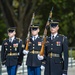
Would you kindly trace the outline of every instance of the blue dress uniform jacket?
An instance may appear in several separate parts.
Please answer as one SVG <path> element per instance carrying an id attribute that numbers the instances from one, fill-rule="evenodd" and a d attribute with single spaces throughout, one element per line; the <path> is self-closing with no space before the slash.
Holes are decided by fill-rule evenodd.
<path id="1" fill-rule="evenodd" d="M 59 35 L 58 33 L 54 40 L 51 40 L 51 36 L 50 37 L 49 36 L 46 43 L 45 54 L 46 55 L 46 64 L 45 64 L 45 75 L 62 75 L 63 73 L 67 75 L 67 69 L 68 69 L 68 44 L 67 44 L 67 37 L 64 36 L 63 35 Z M 64 56 L 62 57 L 62 56 Z M 63 57 L 65 57 L 63 58 Z"/>
<path id="2" fill-rule="evenodd" d="M 41 49 L 41 45 L 42 41 L 41 37 L 38 36 L 35 41 L 32 40 L 32 36 L 30 39 L 29 46 L 28 50 L 29 48 L 29 52 L 27 58 L 27 63 L 26 61 L 27 66 L 36 67 L 40 67 L 41 66 L 41 62 L 42 61 L 38 60 L 37 56 L 39 53 Z"/>
<path id="3" fill-rule="evenodd" d="M 6 64 L 4 65 L 9 66 L 21 65 L 23 59 L 23 55 L 21 54 L 22 52 L 22 40 L 17 38 L 16 38 L 12 41 L 14 42 L 9 42 L 9 39 L 4 40 L 2 44 L 1 56 L 2 64 Z"/>

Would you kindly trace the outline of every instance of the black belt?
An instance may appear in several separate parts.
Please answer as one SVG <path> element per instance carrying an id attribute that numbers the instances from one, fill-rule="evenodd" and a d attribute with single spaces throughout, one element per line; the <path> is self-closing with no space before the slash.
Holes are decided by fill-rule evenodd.
<path id="1" fill-rule="evenodd" d="M 60 57 L 60 55 L 55 53 L 50 53 L 47 55 L 51 57 L 49 58 L 56 57 Z"/>
<path id="2" fill-rule="evenodd" d="M 32 50 L 31 52 L 30 50 L 30 53 L 35 54 L 39 54 L 41 52 L 39 51 Z"/>

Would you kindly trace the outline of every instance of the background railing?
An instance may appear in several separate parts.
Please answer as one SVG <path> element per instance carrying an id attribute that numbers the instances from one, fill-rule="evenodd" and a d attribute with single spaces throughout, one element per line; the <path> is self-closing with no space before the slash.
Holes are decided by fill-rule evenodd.
<path id="1" fill-rule="evenodd" d="M 69 62 L 68 66 L 72 67 L 75 66 L 75 47 L 69 47 L 69 57 L 68 60 L 69 58 L 68 64 Z"/>
<path id="2" fill-rule="evenodd" d="M 69 47 L 69 56 L 68 60 L 69 58 L 68 65 L 70 67 L 74 67 L 75 65 L 75 47 Z M 23 61 L 22 66 L 19 67 L 17 71 L 17 75 L 27 75 L 27 70 L 26 61 L 26 57 L 28 56 L 24 56 L 24 57 Z M 7 75 L 6 68 L 5 66 L 2 66 L 1 61 L 1 45 L 0 47 L 0 75 Z M 42 70 L 42 72 L 43 72 L 43 71 Z"/>

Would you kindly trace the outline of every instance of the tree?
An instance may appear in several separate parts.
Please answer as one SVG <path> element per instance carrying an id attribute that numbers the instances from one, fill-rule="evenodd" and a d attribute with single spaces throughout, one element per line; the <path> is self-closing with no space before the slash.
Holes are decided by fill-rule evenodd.
<path id="1" fill-rule="evenodd" d="M 27 35 L 27 31 L 30 23 L 33 12 L 37 9 L 36 7 L 38 4 L 39 0 L 0 0 L 0 6 L 2 10 L 6 24 L 7 24 L 7 27 L 11 27 L 15 26 L 17 29 L 17 36 L 23 39 L 25 39 L 26 35 Z"/>
<path id="2" fill-rule="evenodd" d="M 53 15 L 52 19 L 59 19 L 60 21 L 59 25 L 60 27 L 59 33 L 63 34 L 67 36 L 69 41 L 69 46 L 74 46 L 75 44 L 75 42 L 72 41 L 75 41 L 75 36 L 74 38 L 75 32 L 75 15 L 74 17 L 75 13 L 74 14 L 75 10 L 75 0 L 0 0 L 0 6 L 2 10 L 3 16 L 4 14 L 5 23 L 7 24 L 7 28 L 12 26 L 16 26 L 17 28 L 17 36 L 23 39 L 24 40 L 26 38 L 28 26 L 29 26 L 33 12 L 35 12 L 37 16 L 36 17 L 40 23 L 41 25 L 40 27 L 41 31 L 40 29 L 40 34 L 42 35 L 44 30 L 47 19 L 50 11 L 53 5 L 54 9 L 53 11 Z M 50 35 L 49 33 L 48 35 Z"/>

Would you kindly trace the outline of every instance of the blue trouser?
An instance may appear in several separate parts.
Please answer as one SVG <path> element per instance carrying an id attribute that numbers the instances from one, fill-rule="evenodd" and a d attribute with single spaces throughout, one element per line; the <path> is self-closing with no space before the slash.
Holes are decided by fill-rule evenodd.
<path id="1" fill-rule="evenodd" d="M 16 75 L 17 67 L 18 66 L 9 66 L 8 65 L 7 70 L 8 75 Z"/>
<path id="2" fill-rule="evenodd" d="M 28 71 L 28 75 L 41 75 L 41 71 L 40 67 L 29 67 L 28 65 L 27 69 Z"/>

